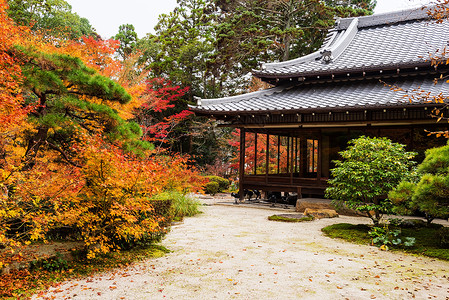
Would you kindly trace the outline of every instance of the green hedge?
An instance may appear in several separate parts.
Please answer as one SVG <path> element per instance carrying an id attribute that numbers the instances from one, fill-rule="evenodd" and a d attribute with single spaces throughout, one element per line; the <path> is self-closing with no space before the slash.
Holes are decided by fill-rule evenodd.
<path id="1" fill-rule="evenodd" d="M 214 195 L 219 192 L 219 183 L 212 181 L 210 182 L 208 182 L 205 186 L 205 192 L 208 194 Z"/>

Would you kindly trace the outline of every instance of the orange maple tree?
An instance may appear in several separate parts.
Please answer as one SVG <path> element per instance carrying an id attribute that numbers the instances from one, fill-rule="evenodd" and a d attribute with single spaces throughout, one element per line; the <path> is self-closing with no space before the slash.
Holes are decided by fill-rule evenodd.
<path id="1" fill-rule="evenodd" d="M 0 96 L 2 100 L 0 103 L 0 126 L 1 132 L 6 132 L 22 121 L 27 112 L 23 107 L 23 98 L 20 92 L 20 82 L 22 79 L 20 67 L 8 51 L 15 42 L 20 36 L 22 31 L 26 32 L 26 28 L 21 28 L 15 25 L 11 19 L 7 15 L 6 9 L 7 9 L 6 1 L 0 1 L 0 26 L 2 29 L 0 33 Z"/>
<path id="2" fill-rule="evenodd" d="M 70 227 L 85 244 L 88 257 L 120 248 L 123 243 L 144 238 L 164 231 L 170 215 L 157 211 L 153 197 L 159 193 L 169 190 L 176 190 L 185 193 L 198 190 L 203 181 L 186 157 L 161 155 L 156 155 L 151 144 L 142 140 L 142 130 L 138 124 L 132 121 L 136 109 L 146 103 L 149 110 L 171 105 L 162 97 L 152 90 L 146 72 L 141 72 L 136 65 L 137 57 L 131 57 L 126 61 L 118 61 L 114 55 L 118 45 L 115 41 L 96 40 L 90 37 L 77 41 L 49 39 L 14 24 L 7 14 L 7 0 L 0 0 L 0 98 L 0 209 L 0 244 L 16 251 L 22 245 L 38 240 L 45 241 L 50 231 Z M 179 116 L 163 121 L 172 124 Z M 3 256 L 0 264 L 0 268 L 7 262 Z"/>

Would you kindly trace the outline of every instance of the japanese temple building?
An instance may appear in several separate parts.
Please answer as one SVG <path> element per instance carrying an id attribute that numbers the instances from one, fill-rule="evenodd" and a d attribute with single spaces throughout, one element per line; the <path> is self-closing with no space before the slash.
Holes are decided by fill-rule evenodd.
<path id="1" fill-rule="evenodd" d="M 197 114 L 216 119 L 221 125 L 240 129 L 240 169 L 239 180 L 240 190 L 249 189 L 283 192 L 297 192 L 299 197 L 303 195 L 323 196 L 334 160 L 338 158 L 338 152 L 346 148 L 348 140 L 361 136 L 386 136 L 422 154 L 424 149 L 445 144 L 446 140 L 428 136 L 427 131 L 448 130 L 448 122 L 439 123 L 431 115 L 435 108 L 444 107 L 444 104 L 436 104 L 430 97 L 439 97 L 448 103 L 444 95 L 449 95 L 449 84 L 444 80 L 434 81 L 449 72 L 445 61 L 436 67 L 430 60 L 430 56 L 444 52 L 449 43 L 449 22 L 438 22 L 431 19 L 425 10 L 417 9 L 391 13 L 338 20 L 334 28 L 329 31 L 324 43 L 319 50 L 303 57 L 284 62 L 264 64 L 260 70 L 253 71 L 253 75 L 275 87 L 268 89 L 236 96 L 216 99 L 199 99 L 197 105 L 190 108 Z"/>

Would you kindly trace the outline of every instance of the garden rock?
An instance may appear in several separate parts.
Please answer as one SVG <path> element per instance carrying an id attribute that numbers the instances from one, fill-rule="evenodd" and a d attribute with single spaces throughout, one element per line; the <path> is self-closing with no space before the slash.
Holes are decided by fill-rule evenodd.
<path id="1" fill-rule="evenodd" d="M 339 217 L 338 213 L 335 210 L 331 209 L 314 209 L 308 208 L 304 210 L 304 215 L 308 216 L 312 216 L 318 219 L 327 218 L 332 218 Z"/>
<path id="2" fill-rule="evenodd" d="M 400 224 L 401 227 L 406 228 L 417 228 L 426 226 L 426 222 L 422 221 L 424 220 L 416 219 L 408 219 L 406 220 L 402 220 Z"/>
<path id="3" fill-rule="evenodd" d="M 303 199 L 298 199 L 296 203 L 296 211 L 299 212 L 303 213 L 307 208 L 314 209 L 334 209 L 334 206 L 332 205 L 330 200 L 323 199 L 307 198 L 301 198 Z"/>

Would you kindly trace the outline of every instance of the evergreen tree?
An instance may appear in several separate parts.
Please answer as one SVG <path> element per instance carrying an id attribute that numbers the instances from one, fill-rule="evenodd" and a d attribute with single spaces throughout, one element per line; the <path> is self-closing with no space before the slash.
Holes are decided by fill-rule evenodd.
<path id="1" fill-rule="evenodd" d="M 445 146 L 426 150 L 426 156 L 423 162 L 418 166 L 417 173 L 418 175 L 414 181 L 406 180 L 402 181 L 393 191 L 389 193 L 389 198 L 404 211 L 405 210 L 411 212 L 418 210 L 424 214 L 429 224 L 436 217 L 445 218 L 449 217 L 449 144 Z"/>
<path id="2" fill-rule="evenodd" d="M 210 59 L 214 52 L 214 48 L 213 44 L 215 39 L 213 17 L 211 3 L 209 0 L 178 0 L 178 7 L 168 15 L 164 14 L 160 16 L 159 22 L 155 28 L 156 34 L 147 36 L 139 42 L 139 48 L 143 53 L 142 59 L 146 64 L 154 77 L 161 77 L 169 80 L 175 84 L 183 87 L 190 86 L 190 91 L 188 94 L 188 100 L 192 100 L 193 95 L 208 97 L 214 96 L 213 87 L 215 79 L 212 71 L 209 66 Z"/>
<path id="3" fill-rule="evenodd" d="M 130 101 L 131 97 L 124 88 L 110 79 L 97 74 L 94 70 L 88 68 L 77 58 L 61 54 L 48 54 L 32 49 L 18 46 L 11 50 L 12 57 L 22 62 L 22 72 L 24 76 L 23 91 L 28 102 L 37 107 L 32 116 L 34 128 L 28 132 L 26 154 L 25 152 L 26 168 L 31 168 L 39 151 L 45 148 L 57 151 L 60 155 L 61 159 L 73 165 L 78 163 L 71 158 L 77 155 L 71 147 L 72 141 L 77 141 L 81 132 L 91 135 L 104 134 L 111 142 L 118 141 L 123 142 L 124 147 L 129 150 L 138 145 L 148 147 L 138 140 L 141 134 L 141 128 L 135 123 L 124 121 L 113 108 L 114 103 L 124 104 Z"/>
<path id="4" fill-rule="evenodd" d="M 47 34 L 60 38 L 77 39 L 86 35 L 96 35 L 95 31 L 88 20 L 73 12 L 71 5 L 64 0 L 8 0 L 9 8 L 9 15 L 17 24 L 30 27 L 34 30 L 45 30 Z"/>
<path id="5" fill-rule="evenodd" d="M 134 27 L 132 24 L 124 24 L 119 26 L 119 30 L 118 34 L 113 37 L 113 39 L 120 41 L 120 47 L 118 48 L 118 52 L 120 56 L 124 59 L 126 59 L 135 49 L 137 43 L 138 37 Z"/>
<path id="6" fill-rule="evenodd" d="M 217 44 L 218 54 L 217 61 L 221 64 L 234 69 L 234 73 L 244 74 L 253 69 L 259 67 L 258 63 L 265 62 L 284 61 L 302 56 L 317 50 L 321 46 L 328 29 L 333 26 L 337 17 L 347 17 L 371 14 L 375 5 L 371 0 L 335 1 L 303 0 L 216 0 L 218 8 L 222 12 L 217 30 Z"/>

